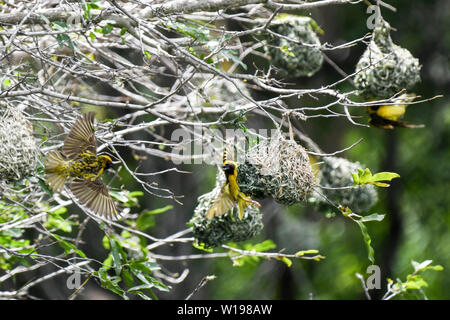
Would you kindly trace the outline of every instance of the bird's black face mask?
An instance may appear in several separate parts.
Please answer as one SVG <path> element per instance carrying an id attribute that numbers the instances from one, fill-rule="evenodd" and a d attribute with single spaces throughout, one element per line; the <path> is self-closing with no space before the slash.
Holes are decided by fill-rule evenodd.
<path id="1" fill-rule="evenodd" d="M 107 161 L 105 165 L 105 170 L 109 170 L 107 169 L 112 168 L 112 162 Z"/>
<path id="2" fill-rule="evenodd" d="M 235 165 L 233 164 L 228 163 L 224 165 L 223 164 L 222 168 L 224 171 L 226 175 L 230 175 L 234 174 L 235 169 Z"/>

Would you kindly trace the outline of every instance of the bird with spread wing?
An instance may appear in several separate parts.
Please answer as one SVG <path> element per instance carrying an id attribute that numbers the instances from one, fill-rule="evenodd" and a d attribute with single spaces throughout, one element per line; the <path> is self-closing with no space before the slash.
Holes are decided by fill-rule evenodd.
<path id="1" fill-rule="evenodd" d="M 80 204 L 93 214 L 109 220 L 116 220 L 120 218 L 118 211 L 114 202 L 109 193 L 109 190 L 101 178 L 102 173 L 110 167 L 112 163 L 111 157 L 101 154 L 97 156 L 97 145 L 93 126 L 96 113 L 90 112 L 79 117 L 71 129 L 63 144 L 62 151 L 51 151 L 46 155 L 45 170 L 45 175 L 46 181 L 52 190 L 56 192 L 61 192 L 68 178 L 72 178 L 69 189 Z"/>
<path id="2" fill-rule="evenodd" d="M 400 120 L 405 114 L 408 103 L 412 102 L 416 98 L 415 94 L 410 93 L 408 94 L 403 94 L 397 98 L 398 103 L 390 105 L 376 105 L 370 106 L 366 108 L 368 115 L 369 113 L 370 119 L 369 124 L 374 127 L 382 129 L 394 129 L 394 127 L 415 128 L 421 128 L 425 126 L 421 124 L 414 124 L 404 121 Z"/>
<path id="3" fill-rule="evenodd" d="M 239 219 L 243 218 L 245 209 L 250 205 L 254 205 L 258 207 L 262 207 L 258 202 L 253 200 L 240 191 L 237 182 L 237 172 L 238 164 L 234 161 L 227 158 L 231 155 L 225 148 L 223 156 L 223 163 L 222 168 L 226 177 L 226 181 L 222 188 L 218 197 L 206 214 L 206 219 L 212 219 L 217 216 L 221 216 L 234 208 L 237 202 L 238 208 Z"/>

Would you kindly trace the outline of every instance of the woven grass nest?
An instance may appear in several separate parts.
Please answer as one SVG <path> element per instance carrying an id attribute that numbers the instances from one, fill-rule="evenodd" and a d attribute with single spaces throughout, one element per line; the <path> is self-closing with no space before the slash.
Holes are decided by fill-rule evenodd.
<path id="1" fill-rule="evenodd" d="M 381 21 L 374 30 L 372 40 L 360 59 L 356 67 L 357 74 L 355 75 L 354 82 L 361 94 L 367 98 L 389 98 L 404 89 L 408 90 L 412 88 L 416 83 L 420 82 L 420 74 L 421 66 L 418 60 L 406 49 L 394 44 L 390 35 L 391 26 L 385 21 Z"/>
<path id="2" fill-rule="evenodd" d="M 11 183 L 21 180 L 34 174 L 36 170 L 39 154 L 39 150 L 36 144 L 35 138 L 33 136 L 33 129 L 32 125 L 17 108 L 10 107 L 5 104 L 1 103 L 0 108 L 0 181 Z"/>
<path id="3" fill-rule="evenodd" d="M 314 28 L 317 25 L 314 20 L 308 17 L 299 16 L 284 14 L 279 14 L 272 22 L 269 29 L 287 38 L 276 37 L 267 44 L 266 51 L 271 58 L 271 63 L 278 68 L 281 76 L 292 78 L 293 77 L 307 76 L 309 77 L 313 75 L 321 68 L 323 61 L 323 55 L 319 48 L 321 44 Z M 298 43 L 286 40 L 291 39 L 297 41 Z M 307 45 L 301 45 L 300 43 Z"/>
<path id="4" fill-rule="evenodd" d="M 237 181 L 240 189 L 243 193 L 255 199 L 260 199 L 270 197 L 283 204 L 290 205 L 306 200 L 313 188 L 314 178 L 306 151 L 294 141 L 285 138 L 278 130 L 271 138 L 260 142 L 246 153 L 244 162 L 238 165 L 238 177 Z M 230 212 L 210 220 L 204 216 L 217 198 L 225 181 L 225 174 L 220 170 L 216 178 L 216 186 L 212 191 L 203 195 L 198 198 L 198 203 L 193 216 L 189 223 L 193 230 L 194 237 L 199 243 L 203 243 L 207 247 L 215 247 L 230 241 L 238 242 L 250 239 L 258 235 L 263 228 L 262 215 L 258 207 L 250 206 L 246 208 L 243 219 L 239 221 L 237 206 Z"/>
<path id="5" fill-rule="evenodd" d="M 203 244 L 206 248 L 216 247 L 231 241 L 238 242 L 248 240 L 258 235 L 263 228 L 262 215 L 258 207 L 250 206 L 246 209 L 242 220 L 239 219 L 237 206 L 231 212 L 209 220 L 205 216 L 209 209 L 217 198 L 225 181 L 225 177 L 222 171 L 218 171 L 215 188 L 211 192 L 201 195 L 198 199 L 198 203 L 193 216 L 188 224 L 193 228 L 193 235 L 197 242 Z"/>
<path id="6" fill-rule="evenodd" d="M 314 185 L 314 178 L 307 154 L 303 147 L 292 140 L 284 138 L 280 131 L 269 139 L 262 141 L 248 151 L 245 157 L 245 162 L 238 167 L 238 183 L 241 191 L 254 198 L 263 198 L 270 197 L 279 203 L 286 205 L 291 205 L 306 200 Z"/>
<path id="7" fill-rule="evenodd" d="M 358 172 L 358 168 L 363 168 L 359 162 L 352 162 L 346 159 L 337 157 L 323 157 L 321 161 L 319 177 L 319 185 L 326 188 L 319 188 L 318 191 L 329 199 L 338 204 L 348 207 L 353 211 L 359 213 L 367 212 L 378 200 L 377 192 L 373 185 L 366 185 L 348 189 L 325 189 L 328 188 L 336 188 L 352 186 L 353 182 L 351 173 Z M 331 208 L 329 203 L 321 196 L 315 192 L 310 197 L 308 201 L 321 211 L 327 211 Z"/>

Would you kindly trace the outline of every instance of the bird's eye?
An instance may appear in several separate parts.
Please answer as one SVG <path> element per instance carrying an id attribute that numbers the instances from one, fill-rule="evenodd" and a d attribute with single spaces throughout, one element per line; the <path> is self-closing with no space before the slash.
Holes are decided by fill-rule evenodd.
<path id="1" fill-rule="evenodd" d="M 235 166 L 232 164 L 228 163 L 224 165 L 222 166 L 224 167 L 222 167 L 225 173 L 229 174 L 233 174 Z"/>

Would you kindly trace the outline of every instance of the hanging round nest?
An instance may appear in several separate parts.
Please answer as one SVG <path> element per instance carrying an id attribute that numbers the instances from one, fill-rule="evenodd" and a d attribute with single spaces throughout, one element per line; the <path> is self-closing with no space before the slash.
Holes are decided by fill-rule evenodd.
<path id="1" fill-rule="evenodd" d="M 193 216 L 188 224 L 192 227 L 194 237 L 198 243 L 202 244 L 207 248 L 212 247 L 216 247 L 231 241 L 238 242 L 251 239 L 259 234 L 263 228 L 262 215 L 258 207 L 250 206 L 246 208 L 242 220 L 239 219 L 237 206 L 227 213 L 212 219 L 207 219 L 206 214 L 217 198 L 225 181 L 225 176 L 221 170 L 216 177 L 216 186 L 211 192 L 201 195 L 198 199 L 198 203 Z"/>
<path id="2" fill-rule="evenodd" d="M 238 177 L 237 181 L 242 192 L 254 198 L 262 198 L 271 197 L 281 204 L 290 205 L 306 200 L 307 196 L 312 190 L 314 183 L 314 178 L 307 154 L 303 147 L 298 144 L 293 140 L 289 140 L 283 137 L 282 132 L 278 131 L 271 138 L 260 142 L 255 146 L 249 150 L 245 157 L 246 161 L 238 166 Z"/>
<path id="3" fill-rule="evenodd" d="M 320 30 L 314 20 L 308 17 L 298 16 L 286 14 L 279 14 L 272 22 L 269 27 L 270 30 L 283 36 L 283 37 L 276 36 L 270 41 L 266 47 L 266 52 L 271 58 L 271 63 L 278 68 L 281 76 L 288 77 L 312 76 L 321 68 L 323 61 L 323 55 L 319 48 L 321 44 L 315 30 Z"/>
<path id="4" fill-rule="evenodd" d="M 357 162 L 352 162 L 346 159 L 337 157 L 323 157 L 320 166 L 320 171 L 318 179 L 319 185 L 325 188 L 318 187 L 318 191 L 327 198 L 335 203 L 348 207 L 353 211 L 358 213 L 362 213 L 367 211 L 377 202 L 378 198 L 376 190 L 373 185 L 364 185 L 353 188 L 337 189 L 326 189 L 329 188 L 340 188 L 354 185 L 353 179 L 351 174 L 358 171 L 362 166 Z M 328 210 L 332 207 L 321 195 L 314 192 L 308 200 L 308 202 L 314 205 L 320 210 Z"/>
<path id="5" fill-rule="evenodd" d="M 37 164 L 39 156 L 39 151 L 33 133 L 33 126 L 17 108 L 10 107 L 3 103 L 0 103 L 0 180 L 9 183 L 21 180 L 34 174 Z"/>
<path id="6" fill-rule="evenodd" d="M 418 60 L 406 49 L 394 44 L 390 35 L 391 26 L 385 21 L 381 21 L 374 30 L 372 40 L 360 59 L 356 67 L 356 74 L 354 80 L 355 85 L 362 95 L 368 98 L 389 98 L 404 89 L 408 90 L 412 88 L 416 83 L 420 82 L 420 72 L 421 66 Z"/>

